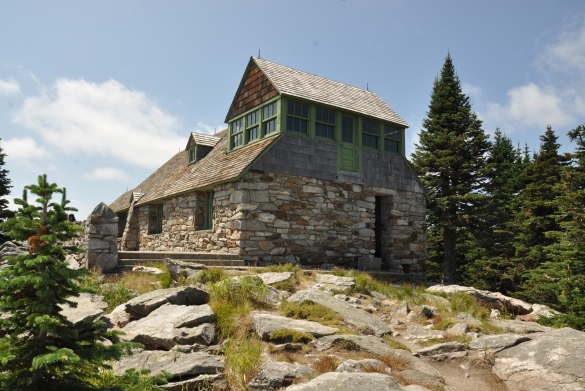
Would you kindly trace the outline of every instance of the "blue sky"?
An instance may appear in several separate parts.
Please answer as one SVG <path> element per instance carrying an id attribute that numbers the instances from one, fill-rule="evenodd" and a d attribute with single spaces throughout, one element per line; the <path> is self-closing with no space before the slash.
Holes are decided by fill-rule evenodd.
<path id="1" fill-rule="evenodd" d="M 537 150 L 540 136 L 549 124 L 558 132 L 563 152 L 574 149 L 564 134 L 585 121 L 585 2 L 526 0 L 511 1 L 351 0 L 148 1 L 144 0 L 90 1 L 0 1 L 0 136 L 13 186 L 11 197 L 20 197 L 23 186 L 35 182 L 38 175 L 46 172 L 49 180 L 67 188 L 78 219 L 84 219 L 99 202 L 111 203 L 120 193 L 135 186 L 185 145 L 190 131 L 211 133 L 224 127 L 223 121 L 250 56 L 261 54 L 262 58 L 355 86 L 373 90 L 409 123 L 406 152 L 411 153 L 428 106 L 433 82 L 449 50 L 464 88 L 488 134 L 498 127 L 514 140 Z"/>

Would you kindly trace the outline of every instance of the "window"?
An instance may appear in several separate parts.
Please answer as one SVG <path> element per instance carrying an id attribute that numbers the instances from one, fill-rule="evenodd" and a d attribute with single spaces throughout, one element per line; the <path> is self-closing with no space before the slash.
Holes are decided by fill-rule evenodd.
<path id="1" fill-rule="evenodd" d="M 259 127 L 258 125 L 260 112 L 258 110 L 251 113 L 246 116 L 247 142 L 255 140 L 259 138 Z"/>
<path id="2" fill-rule="evenodd" d="M 353 118 L 343 116 L 342 119 L 342 141 L 346 143 L 353 143 Z"/>
<path id="3" fill-rule="evenodd" d="M 244 130 L 243 123 L 244 119 L 240 118 L 232 123 L 231 133 L 232 135 L 232 144 L 233 148 L 235 148 L 242 145 L 244 141 L 243 136 L 243 128 Z"/>
<path id="4" fill-rule="evenodd" d="M 296 132 L 304 134 L 308 134 L 308 105 L 298 102 L 292 101 L 288 101 L 287 120 L 287 130 Z"/>
<path id="5" fill-rule="evenodd" d="M 325 138 L 334 139 L 335 119 L 335 112 L 331 110 L 328 110 L 317 106 L 316 111 L 315 136 Z"/>
<path id="6" fill-rule="evenodd" d="M 378 148 L 379 130 L 379 123 L 364 119 L 362 121 L 362 146 L 376 149 Z"/>
<path id="7" fill-rule="evenodd" d="M 276 118 L 272 118 L 277 115 L 277 102 L 273 102 L 263 108 L 263 130 L 265 135 L 271 134 L 276 131 L 276 127 L 277 123 Z"/>
<path id="8" fill-rule="evenodd" d="M 163 204 L 151 204 L 144 207 L 147 207 L 148 221 L 147 230 L 148 234 L 158 234 L 162 233 L 163 223 Z"/>
<path id="9" fill-rule="evenodd" d="M 162 204 L 158 204 L 157 207 L 157 214 L 156 227 L 155 234 L 159 234 L 162 233 L 163 213 L 163 206 Z"/>
<path id="10" fill-rule="evenodd" d="M 401 130 L 386 124 L 384 124 L 384 152 L 400 153 Z"/>
<path id="11" fill-rule="evenodd" d="M 189 148 L 189 164 L 194 163 L 196 160 L 196 146 Z"/>
<path id="12" fill-rule="evenodd" d="M 212 229 L 213 227 L 213 204 L 214 192 L 209 190 L 206 194 L 206 204 L 205 219 L 205 223 L 203 229 Z"/>

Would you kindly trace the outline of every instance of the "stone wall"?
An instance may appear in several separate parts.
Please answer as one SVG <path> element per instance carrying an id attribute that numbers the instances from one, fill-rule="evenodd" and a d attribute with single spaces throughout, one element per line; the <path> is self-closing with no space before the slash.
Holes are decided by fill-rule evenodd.
<path id="1" fill-rule="evenodd" d="M 251 263 L 264 264 L 299 261 L 304 265 L 319 266 L 324 263 L 347 267 L 357 267 L 357 258 L 375 253 L 375 196 L 382 196 L 382 268 L 396 272 L 406 272 L 416 279 L 424 279 L 425 241 L 424 222 L 426 201 L 423 194 L 312 178 L 259 171 L 250 171 L 241 180 L 216 186 L 214 190 L 212 230 L 198 230 L 205 208 L 205 193 L 192 193 L 167 199 L 163 203 L 163 228 L 161 234 L 149 234 L 151 205 L 137 207 L 138 225 L 138 245 L 140 250 L 161 251 L 208 251 L 238 254 Z"/>
<path id="2" fill-rule="evenodd" d="M 113 210 L 104 203 L 100 203 L 87 218 L 87 267 L 99 269 L 103 272 L 112 272 L 117 266 L 117 246 L 118 218 Z"/>

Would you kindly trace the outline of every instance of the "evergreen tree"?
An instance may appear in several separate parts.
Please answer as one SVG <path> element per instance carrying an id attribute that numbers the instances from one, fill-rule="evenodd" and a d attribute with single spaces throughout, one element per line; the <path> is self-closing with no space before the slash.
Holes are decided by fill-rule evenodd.
<path id="1" fill-rule="evenodd" d="M 14 214 L 12 211 L 8 210 L 8 199 L 2 198 L 10 194 L 10 188 L 13 186 L 10 186 L 11 181 L 8 177 L 9 171 L 3 168 L 5 164 L 5 159 L 6 155 L 0 146 L 0 223 L 4 221 L 5 219 L 13 216 Z M 4 242 L 7 238 L 0 232 L 0 244 Z"/>
<path id="2" fill-rule="evenodd" d="M 555 221 L 559 226 L 561 230 L 551 230 L 545 233 L 546 239 L 553 242 L 545 249 L 551 261 L 545 262 L 537 268 L 527 273 L 527 280 L 524 286 L 526 294 L 535 300 L 550 305 L 563 313 L 550 321 L 570 326 L 579 329 L 585 329 L 585 123 L 568 133 L 570 140 L 576 142 L 577 146 L 573 159 L 573 164 L 563 170 L 561 183 L 557 184 L 557 192 Z"/>
<path id="3" fill-rule="evenodd" d="M 548 126 L 546 132 L 540 137 L 541 143 L 539 151 L 534 157 L 533 162 L 526 166 L 524 176 L 526 186 L 517 198 L 516 211 L 513 219 L 510 224 L 510 229 L 515 235 L 513 245 L 515 249 L 514 264 L 508 271 L 511 283 L 510 290 L 517 291 L 523 283 L 523 276 L 527 271 L 535 269 L 547 260 L 546 247 L 552 245 L 555 240 L 551 237 L 546 235 L 547 232 L 559 231 L 560 227 L 555 217 L 558 212 L 556 199 L 560 194 L 559 184 L 563 168 L 567 163 L 567 157 L 558 153 L 560 145 L 556 142 L 558 138 L 550 126 Z M 525 297 L 529 298 L 530 292 L 526 292 Z"/>
<path id="4" fill-rule="evenodd" d="M 514 213 L 515 199 L 524 186 L 523 173 L 525 165 L 520 147 L 514 148 L 512 141 L 497 128 L 487 156 L 485 171 L 486 179 L 485 190 L 488 200 L 485 217 L 486 228 L 477 244 L 479 248 L 474 250 L 473 262 L 467 270 L 464 276 L 464 283 L 480 289 L 485 289 L 506 292 L 510 287 L 507 270 L 513 266 L 512 259 L 515 253 L 512 245 L 513 235 L 508 229 Z"/>
<path id="5" fill-rule="evenodd" d="M 80 251 L 74 247 L 63 247 L 59 244 L 75 237 L 82 228 L 67 221 L 66 209 L 76 210 L 66 206 L 69 202 L 64 196 L 60 203 L 50 202 L 55 193 L 66 193 L 55 184 L 47 182 L 46 174 L 38 177 L 38 183 L 25 187 L 22 199 L 16 199 L 15 203 L 20 206 L 15 217 L 2 224 L 3 229 L 14 239 L 29 242 L 30 253 L 8 258 L 9 266 L 0 272 L 0 312 L 9 315 L 0 319 L 0 391 L 28 390 L 82 390 L 91 389 L 87 379 L 107 367 L 103 360 L 119 359 L 124 352 L 137 344 L 119 343 L 118 333 L 102 331 L 106 324 L 102 322 L 86 322 L 73 324 L 62 315 L 60 305 L 67 304 L 76 306 L 66 298 L 79 295 L 80 288 L 76 282 L 87 274 L 87 270 L 70 270 L 65 261 L 66 251 Z M 28 203 L 27 191 L 37 196 L 38 207 Z M 106 339 L 114 343 L 108 347 L 102 343 Z"/>
<path id="6" fill-rule="evenodd" d="M 489 142 L 481 127 L 482 123 L 472 111 L 469 99 L 462 91 L 459 78 L 456 74 L 450 55 L 448 54 L 439 77 L 435 79 L 428 112 L 420 134 L 420 141 L 412 155 L 413 165 L 431 199 L 428 209 L 428 225 L 442 238 L 442 279 L 444 283 L 455 283 L 457 279 L 456 272 L 458 255 L 456 249 L 461 230 L 481 225 L 481 217 L 476 209 L 486 198 L 479 193 L 482 187 L 482 171 L 485 161 L 485 154 L 489 146 Z"/>

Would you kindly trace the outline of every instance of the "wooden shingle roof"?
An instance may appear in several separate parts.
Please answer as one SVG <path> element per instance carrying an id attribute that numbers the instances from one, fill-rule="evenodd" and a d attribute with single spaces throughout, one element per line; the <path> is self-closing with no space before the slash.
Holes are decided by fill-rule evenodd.
<path id="1" fill-rule="evenodd" d="M 138 192 L 145 193 L 135 205 L 141 205 L 198 189 L 204 188 L 219 183 L 235 180 L 244 173 L 249 166 L 268 148 L 280 137 L 278 136 L 269 137 L 227 154 L 227 145 L 228 139 L 227 129 L 216 134 L 219 140 L 213 149 L 202 159 L 188 166 L 188 150 L 183 150 L 174 156 L 135 188 L 123 194 L 109 206 L 115 211 L 123 211 L 129 208 L 132 193 Z"/>
<path id="2" fill-rule="evenodd" d="M 407 123 L 386 104 L 378 95 L 373 92 L 351 86 L 292 68 L 278 64 L 259 58 L 252 57 L 252 59 L 275 87 L 280 94 L 312 101 L 373 117 L 408 127 Z"/>
<path id="3" fill-rule="evenodd" d="M 191 137 L 195 142 L 198 145 L 213 147 L 218 143 L 221 138 L 216 135 L 210 135 L 198 133 L 191 133 Z"/>

